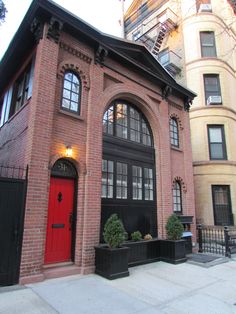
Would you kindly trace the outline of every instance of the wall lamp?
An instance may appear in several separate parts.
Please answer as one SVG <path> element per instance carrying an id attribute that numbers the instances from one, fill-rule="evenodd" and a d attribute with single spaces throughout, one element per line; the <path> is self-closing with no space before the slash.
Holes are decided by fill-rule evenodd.
<path id="1" fill-rule="evenodd" d="M 67 157 L 72 157 L 73 153 L 72 147 L 70 146 L 66 146 L 65 155 Z"/>

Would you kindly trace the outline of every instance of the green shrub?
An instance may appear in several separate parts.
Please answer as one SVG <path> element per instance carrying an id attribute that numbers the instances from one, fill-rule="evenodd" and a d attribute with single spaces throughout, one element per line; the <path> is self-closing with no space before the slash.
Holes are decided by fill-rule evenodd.
<path id="1" fill-rule="evenodd" d="M 110 248 L 116 248 L 121 246 L 121 245 L 124 241 L 126 237 L 126 232 L 123 225 L 122 221 L 118 218 L 117 214 L 112 214 L 105 223 L 104 230 L 103 234 L 105 242 L 107 243 Z"/>
<path id="2" fill-rule="evenodd" d="M 168 218 L 166 226 L 167 235 L 167 238 L 171 240 L 177 240 L 181 239 L 184 229 L 182 224 L 178 218 L 176 214 L 173 214 Z"/>
<path id="3" fill-rule="evenodd" d="M 140 231 L 136 231 L 132 233 L 131 234 L 131 239 L 134 241 L 138 241 L 142 240 L 142 235 Z"/>

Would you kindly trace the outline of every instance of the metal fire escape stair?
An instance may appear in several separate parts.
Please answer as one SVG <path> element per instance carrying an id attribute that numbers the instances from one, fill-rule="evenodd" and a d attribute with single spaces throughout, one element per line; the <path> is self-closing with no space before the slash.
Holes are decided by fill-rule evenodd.
<path id="1" fill-rule="evenodd" d="M 158 56 L 158 54 L 160 50 L 163 40 L 165 36 L 168 31 L 168 28 L 166 23 L 162 23 L 160 27 L 160 29 L 153 46 L 151 50 L 151 53 L 156 56 Z"/>

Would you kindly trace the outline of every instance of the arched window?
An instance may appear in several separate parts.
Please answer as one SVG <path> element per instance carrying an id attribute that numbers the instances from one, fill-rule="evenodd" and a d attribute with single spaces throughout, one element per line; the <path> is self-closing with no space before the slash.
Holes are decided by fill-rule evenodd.
<path id="1" fill-rule="evenodd" d="M 179 139 L 178 124 L 175 118 L 171 118 L 170 121 L 170 137 L 171 145 L 177 147 L 179 147 Z"/>
<path id="2" fill-rule="evenodd" d="M 120 138 L 128 140 L 148 146 L 153 146 L 152 139 L 149 127 L 142 113 L 137 110 L 136 108 L 124 101 L 115 101 L 108 109 L 105 113 L 103 117 L 103 129 L 104 133 Z"/>
<path id="3" fill-rule="evenodd" d="M 182 200 L 181 185 L 179 181 L 175 181 L 172 191 L 173 197 L 173 209 L 175 213 L 181 213 L 182 211 Z"/>
<path id="4" fill-rule="evenodd" d="M 61 106 L 63 110 L 67 110 L 74 113 L 80 114 L 80 108 L 81 88 L 81 84 L 80 80 L 78 76 L 72 72 L 66 72 L 64 76 L 63 86 L 62 101 Z"/>

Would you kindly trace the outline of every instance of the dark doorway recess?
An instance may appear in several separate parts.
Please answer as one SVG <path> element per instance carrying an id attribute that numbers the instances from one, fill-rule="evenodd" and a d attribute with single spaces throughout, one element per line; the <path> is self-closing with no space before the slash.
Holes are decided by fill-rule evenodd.
<path id="1" fill-rule="evenodd" d="M 22 243 L 24 224 L 25 202 L 27 183 L 27 169 L 5 166 L 0 166 L 0 240 L 0 286 L 4 286 L 16 284 L 19 282 L 20 263 L 21 257 Z"/>
<path id="2" fill-rule="evenodd" d="M 101 228 L 101 242 L 103 242 L 103 238 L 102 234 L 106 220 L 115 212 L 122 220 L 129 237 L 132 232 L 139 230 L 143 235 L 150 233 L 153 237 L 157 237 L 157 216 L 155 170 L 155 150 L 153 146 L 153 139 L 150 127 L 144 115 L 134 105 L 122 100 L 116 100 L 108 109 L 104 115 L 103 124 L 103 153 L 102 176 L 102 199 Z"/>

